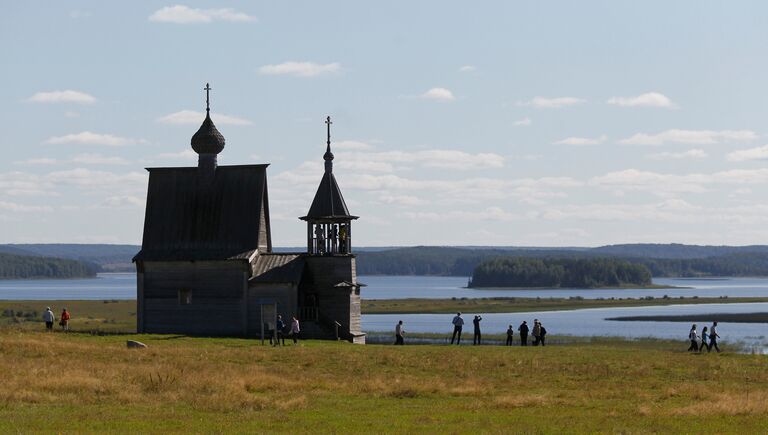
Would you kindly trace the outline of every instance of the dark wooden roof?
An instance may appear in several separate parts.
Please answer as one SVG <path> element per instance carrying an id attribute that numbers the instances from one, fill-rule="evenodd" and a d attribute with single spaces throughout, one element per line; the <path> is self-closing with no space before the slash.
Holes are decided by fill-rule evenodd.
<path id="1" fill-rule="evenodd" d="M 265 208 L 266 231 L 269 238 L 269 221 L 266 173 L 267 164 L 260 165 L 218 166 L 213 178 L 206 182 L 199 175 L 197 167 L 169 168 L 147 168 L 150 174 L 145 219 L 142 248 L 134 259 L 153 261 L 247 259 L 258 249 L 261 206 Z"/>
<path id="2" fill-rule="evenodd" d="M 249 283 L 292 283 L 297 284 L 300 282 L 304 267 L 304 260 L 302 254 L 260 254 L 256 258 L 252 266 L 254 275 L 250 278 Z"/>
<path id="3" fill-rule="evenodd" d="M 299 218 L 303 220 L 324 219 L 356 219 L 359 217 L 350 215 L 342 195 L 340 189 L 332 172 L 327 170 L 324 174 L 310 208 L 306 216 Z"/>

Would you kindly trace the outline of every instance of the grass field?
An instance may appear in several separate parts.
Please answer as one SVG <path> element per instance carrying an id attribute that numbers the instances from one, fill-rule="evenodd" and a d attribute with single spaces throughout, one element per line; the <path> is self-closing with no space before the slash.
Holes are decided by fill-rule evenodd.
<path id="1" fill-rule="evenodd" d="M 694 355 L 679 351 L 680 343 L 607 341 L 590 345 L 538 347 L 361 346 L 340 342 L 305 342 L 298 346 L 274 348 L 243 339 L 190 338 L 179 336 L 95 336 L 87 334 L 29 332 L 12 326 L 0 329 L 0 432 L 169 432 L 416 433 L 511 433 L 762 433 L 768 425 L 768 357 L 730 353 Z M 127 337 L 147 342 L 149 349 L 131 350 L 124 345 Z"/>

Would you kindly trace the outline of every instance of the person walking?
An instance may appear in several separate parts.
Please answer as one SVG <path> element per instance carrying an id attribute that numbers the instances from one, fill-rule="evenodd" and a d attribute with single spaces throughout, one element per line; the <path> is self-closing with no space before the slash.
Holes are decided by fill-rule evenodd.
<path id="1" fill-rule="evenodd" d="M 688 351 L 698 351 L 698 347 L 697 340 L 699 339 L 698 334 L 696 328 L 696 324 L 693 324 L 689 333 L 690 347 L 689 345 Z"/>
<path id="2" fill-rule="evenodd" d="M 53 325 L 55 320 L 55 316 L 50 307 L 47 307 L 45 312 L 44 312 L 42 316 L 46 326 L 46 330 L 50 332 L 54 331 L 53 330 Z"/>
<path id="3" fill-rule="evenodd" d="M 300 326 L 299 321 L 294 315 L 291 322 L 290 329 L 289 335 L 290 334 L 293 340 L 294 345 L 298 343 L 298 340 L 300 332 Z"/>
<path id="4" fill-rule="evenodd" d="M 281 315 L 278 315 L 277 318 L 275 328 L 275 337 L 274 346 L 279 346 L 282 339 L 282 345 L 285 345 L 283 333 L 285 328 L 284 320 L 283 322 Z"/>
<path id="5" fill-rule="evenodd" d="M 519 333 L 521 342 L 521 346 L 527 346 L 527 341 L 529 330 L 529 328 L 527 324 L 527 321 L 523 321 L 521 325 L 518 328 Z"/>
<path id="6" fill-rule="evenodd" d="M 709 353 L 709 347 L 707 346 L 708 334 L 708 329 L 705 325 L 702 330 L 701 335 L 701 342 L 699 348 L 699 352 L 701 353 L 704 348 L 707 347 Z"/>
<path id="7" fill-rule="evenodd" d="M 539 339 L 542 346 L 545 346 L 545 339 L 547 332 L 545 327 L 539 321 L 540 330 L 540 334 Z"/>
<path id="8" fill-rule="evenodd" d="M 464 325 L 464 321 L 459 311 L 456 316 L 453 318 L 452 323 L 454 326 L 453 334 L 451 340 L 452 345 L 457 337 L 457 345 L 461 344 L 460 343 L 463 325 Z"/>
<path id="9" fill-rule="evenodd" d="M 534 319 L 534 324 L 532 332 L 533 338 L 533 346 L 538 346 L 540 341 L 540 324 L 538 320 L 539 319 Z"/>
<path id="10" fill-rule="evenodd" d="M 63 308 L 62 314 L 61 314 L 59 323 L 62 328 L 62 331 L 68 331 L 68 323 L 71 317 L 69 313 L 66 308 Z"/>
<path id="11" fill-rule="evenodd" d="M 482 321 L 482 317 L 479 315 L 475 315 L 473 321 L 474 328 L 473 345 L 480 345 L 481 343 L 481 337 L 480 322 Z"/>
<path id="12" fill-rule="evenodd" d="M 513 335 L 514 333 L 513 326 L 510 324 L 508 328 L 506 333 L 507 335 L 506 342 L 506 346 L 512 346 L 513 342 Z"/>
<path id="13" fill-rule="evenodd" d="M 717 330 L 716 328 L 719 322 L 715 321 L 714 321 L 709 333 L 709 338 L 710 340 L 708 348 L 708 351 L 712 351 L 711 350 L 713 346 L 719 354 L 720 350 L 717 344 L 717 339 L 721 337 L 717 334 Z"/>
<path id="14" fill-rule="evenodd" d="M 404 339 L 403 335 L 405 331 L 404 332 L 403 326 L 403 322 L 401 319 L 396 326 L 395 331 L 395 345 L 404 345 Z"/>

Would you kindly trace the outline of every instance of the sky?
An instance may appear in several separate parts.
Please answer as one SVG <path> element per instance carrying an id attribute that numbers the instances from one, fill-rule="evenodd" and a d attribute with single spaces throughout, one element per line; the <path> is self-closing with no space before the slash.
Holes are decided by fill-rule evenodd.
<path id="1" fill-rule="evenodd" d="M 621 243 L 768 244 L 768 91 L 767 80 L 768 1 L 485 1 L 285 2 L 219 1 L 162 2 L 44 1 L 7 2 L 0 18 L 0 33 L 3 133 L 0 137 L 0 243 L 141 243 L 148 176 L 145 167 L 196 166 L 190 140 L 204 118 L 206 82 L 211 82 L 211 117 L 227 141 L 219 165 L 267 163 L 273 245 L 303 247 L 306 229 L 298 217 L 306 214 L 323 172 L 326 116 L 331 116 L 335 174 L 351 213 L 361 217 L 353 226 L 356 246 L 463 245 L 532 246 L 592 246 Z"/>

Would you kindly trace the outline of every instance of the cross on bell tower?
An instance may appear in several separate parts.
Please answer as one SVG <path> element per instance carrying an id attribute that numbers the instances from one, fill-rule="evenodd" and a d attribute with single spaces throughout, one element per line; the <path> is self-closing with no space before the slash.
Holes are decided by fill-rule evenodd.
<path id="1" fill-rule="evenodd" d="M 206 83 L 206 87 L 204 89 L 206 92 L 206 112 L 209 113 L 210 111 L 210 97 L 209 93 L 212 88 L 211 89 L 209 83 Z"/>

